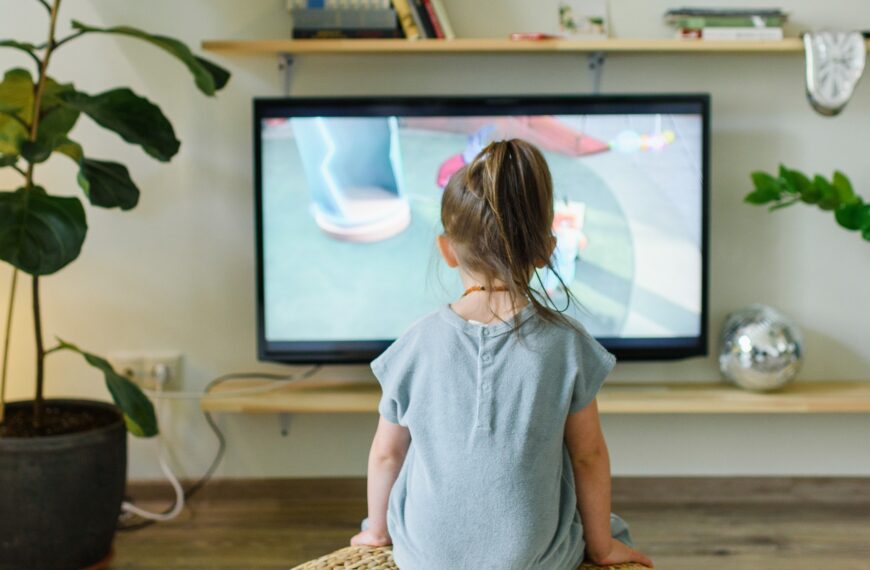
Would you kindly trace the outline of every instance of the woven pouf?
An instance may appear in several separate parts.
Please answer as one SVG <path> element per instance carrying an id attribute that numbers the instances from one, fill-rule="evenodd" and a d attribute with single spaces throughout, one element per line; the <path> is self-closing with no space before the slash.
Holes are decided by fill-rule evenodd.
<path id="1" fill-rule="evenodd" d="M 339 550 L 317 559 L 295 567 L 291 570 L 399 570 L 392 559 L 391 547 L 356 547 L 352 546 Z M 579 570 L 650 570 L 643 566 L 635 564 L 627 564 L 611 566 L 600 566 L 584 563 Z"/>

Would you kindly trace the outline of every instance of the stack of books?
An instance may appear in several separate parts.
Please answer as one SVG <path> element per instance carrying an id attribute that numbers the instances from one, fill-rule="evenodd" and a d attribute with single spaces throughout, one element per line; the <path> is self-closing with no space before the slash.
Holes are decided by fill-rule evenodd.
<path id="1" fill-rule="evenodd" d="M 396 11 L 391 8 L 390 0 L 288 0 L 288 6 L 292 19 L 292 38 L 297 39 L 371 38 L 399 38 L 403 36 L 399 25 Z"/>
<path id="2" fill-rule="evenodd" d="M 665 21 L 677 29 L 676 37 L 686 39 L 725 40 L 780 40 L 784 38 L 783 27 L 788 15 L 780 9 L 720 9 L 698 8 L 680 8 L 668 10 L 665 14 Z"/>
<path id="3" fill-rule="evenodd" d="M 455 37 L 441 0 L 288 0 L 288 8 L 293 19 L 293 39 L 370 38 L 406 38 L 410 39 L 431 38 L 451 39 Z"/>

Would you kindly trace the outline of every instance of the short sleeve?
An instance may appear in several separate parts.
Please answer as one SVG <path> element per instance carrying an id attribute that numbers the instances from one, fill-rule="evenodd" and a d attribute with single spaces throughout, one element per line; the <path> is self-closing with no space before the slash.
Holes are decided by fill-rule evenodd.
<path id="1" fill-rule="evenodd" d="M 402 419 L 408 407 L 410 390 L 410 373 L 413 368 L 412 353 L 409 349 L 407 339 L 400 338 L 371 363 L 371 368 L 382 389 L 382 394 L 378 408 L 379 414 L 392 423 L 404 425 Z"/>
<path id="2" fill-rule="evenodd" d="M 576 351 L 577 367 L 569 412 L 573 414 L 585 408 L 593 401 L 600 389 L 605 379 L 609 375 L 616 363 L 614 355 L 609 352 L 594 338 L 586 333 L 579 335 L 576 345 Z"/>

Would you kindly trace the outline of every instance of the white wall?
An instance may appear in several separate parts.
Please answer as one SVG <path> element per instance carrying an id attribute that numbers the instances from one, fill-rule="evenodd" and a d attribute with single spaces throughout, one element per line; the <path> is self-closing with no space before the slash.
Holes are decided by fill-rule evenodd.
<path id="1" fill-rule="evenodd" d="M 183 148 L 171 165 L 158 164 L 82 119 L 74 134 L 94 156 L 124 160 L 143 190 L 141 204 L 133 213 L 88 209 L 90 229 L 81 259 L 44 283 L 46 338 L 61 335 L 103 355 L 116 350 L 177 349 L 185 354 L 184 388 L 195 391 L 221 372 L 286 369 L 255 362 L 250 98 L 281 93 L 281 79 L 272 56 L 217 58 L 235 73 L 229 88 L 211 101 L 196 93 L 186 71 L 158 51 L 131 40 L 95 36 L 64 46 L 54 61 L 53 74 L 91 92 L 124 84 L 156 101 L 173 120 Z M 828 174 L 839 167 L 869 199 L 866 143 L 870 119 L 870 86 L 863 84 L 841 118 L 827 119 L 814 114 L 806 103 L 802 81 L 803 57 L 794 55 L 620 55 L 609 58 L 604 77 L 605 92 L 712 92 L 713 101 L 711 312 L 712 338 L 727 312 L 752 302 L 772 303 L 804 325 L 807 355 L 804 379 L 870 379 L 870 297 L 870 245 L 834 226 L 831 216 L 800 207 L 774 214 L 742 204 L 751 169 L 774 169 L 779 162 Z M 865 436 L 870 416 L 608 416 L 604 421 L 617 474 L 870 474 Z M 583 55 L 494 56 L 308 57 L 299 60 L 293 91 L 298 95 L 585 92 L 590 88 Z M 289 438 L 280 437 L 276 417 L 229 416 L 218 419 L 229 436 L 229 451 L 219 474 L 226 476 L 293 476 L 362 475 L 375 416 L 295 416 Z M 207 0 L 128 2 L 66 2 L 62 20 L 74 17 L 93 24 L 128 24 L 176 36 L 195 46 L 204 38 L 284 38 L 290 27 L 283 0 Z M 543 29 L 556 1 L 446 0 L 459 35 L 502 37 L 512 31 Z M 169 404 L 164 425 L 179 471 L 196 477 L 210 460 L 215 444 L 194 402 Z M 781 0 L 797 27 L 870 27 L 870 4 L 857 0 L 824 2 Z M 614 32 L 622 37 L 668 37 L 660 16 L 672 2 L 662 0 L 613 0 L 611 9 Z M 21 280 L 16 312 L 10 394 L 14 398 L 29 397 L 33 372 L 28 280 Z M 713 357 L 678 362 L 618 365 L 614 380 L 710 380 L 718 377 Z M 49 394 L 107 397 L 99 377 L 74 357 L 60 354 L 49 360 Z M 0 0 L 0 36 L 43 41 L 44 15 L 36 2 Z M 39 171 L 38 180 L 53 192 L 78 194 L 71 163 L 58 157 Z M 131 477 L 158 476 L 151 442 L 132 441 Z M 0 69 L 28 61 L 7 50 L 0 53 Z M 8 295 L 10 269 L 0 266 L 0 300 Z M 0 173 L 2 188 L 14 188 L 16 177 Z"/>

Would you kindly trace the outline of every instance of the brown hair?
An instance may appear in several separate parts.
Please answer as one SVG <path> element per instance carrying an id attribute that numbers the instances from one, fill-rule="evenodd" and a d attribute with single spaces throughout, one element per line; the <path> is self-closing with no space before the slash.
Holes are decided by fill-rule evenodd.
<path id="1" fill-rule="evenodd" d="M 520 139 L 491 142 L 469 163 L 451 177 L 444 190 L 441 206 L 441 219 L 445 234 L 450 240 L 462 265 L 485 278 L 484 287 L 490 288 L 496 280 L 503 282 L 507 288 L 512 306 L 517 306 L 519 299 L 528 299 L 539 315 L 549 321 L 571 324 L 561 312 L 553 309 L 551 300 L 546 291 L 537 291 L 529 285 L 537 267 L 544 266 L 558 276 L 550 260 L 553 236 L 553 188 L 551 175 L 543 154 L 533 145 Z M 573 298 L 566 286 L 569 301 Z"/>

